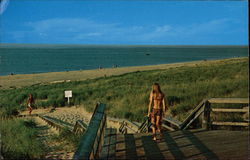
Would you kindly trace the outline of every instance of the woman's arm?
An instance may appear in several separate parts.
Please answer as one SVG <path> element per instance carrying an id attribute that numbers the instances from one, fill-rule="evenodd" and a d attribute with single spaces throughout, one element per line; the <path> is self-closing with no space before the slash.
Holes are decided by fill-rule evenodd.
<path id="1" fill-rule="evenodd" d="M 167 109 L 168 109 L 165 102 L 165 98 L 162 99 L 163 110 L 165 113 Z"/>
<path id="2" fill-rule="evenodd" d="M 168 108 L 165 101 L 165 95 L 162 100 L 163 110 L 163 115 L 165 115 L 165 114 L 168 109 Z"/>

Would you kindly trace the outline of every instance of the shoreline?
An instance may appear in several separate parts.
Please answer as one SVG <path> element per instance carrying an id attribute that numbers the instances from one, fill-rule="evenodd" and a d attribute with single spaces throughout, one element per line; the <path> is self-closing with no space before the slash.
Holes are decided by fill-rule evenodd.
<path id="1" fill-rule="evenodd" d="M 26 74 L 20 74 L 0 76 L 0 90 L 4 89 L 19 88 L 33 85 L 44 84 L 48 84 L 65 82 L 76 81 L 81 81 L 89 79 L 93 79 L 108 76 L 106 77 L 111 76 L 120 75 L 133 72 L 142 71 L 156 70 L 161 69 L 165 69 L 181 67 L 188 67 L 200 65 L 209 65 L 220 62 L 225 62 L 233 60 L 239 60 L 244 59 L 249 57 L 239 57 L 235 58 L 231 58 L 211 60 L 204 60 L 183 62 L 163 64 L 154 65 L 136 66 L 125 67 L 111 68 L 98 69 L 86 70 L 71 71 L 53 72 L 42 73 Z"/>

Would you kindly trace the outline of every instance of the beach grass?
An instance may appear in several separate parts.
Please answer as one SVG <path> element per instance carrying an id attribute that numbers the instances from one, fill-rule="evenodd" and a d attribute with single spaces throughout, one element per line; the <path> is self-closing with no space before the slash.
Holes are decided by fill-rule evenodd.
<path id="1" fill-rule="evenodd" d="M 9 119 L 7 120 L 2 120 L 0 121 L 1 141 L 1 153 L 5 159 L 37 159 L 42 158 L 43 154 L 44 155 L 45 151 L 44 147 L 41 141 L 37 139 L 38 131 L 38 130 L 34 121 L 33 120 L 15 119 Z"/>
<path id="2" fill-rule="evenodd" d="M 89 111 L 93 111 L 94 107 L 97 102 L 107 103 L 107 112 L 109 116 L 128 119 L 138 121 L 142 121 L 143 117 L 147 114 L 147 109 L 151 87 L 154 82 L 158 82 L 166 96 L 165 95 L 169 108 L 169 114 L 182 121 L 192 109 L 202 100 L 206 98 L 217 97 L 248 97 L 248 57 L 245 58 L 236 58 L 216 61 L 195 63 L 191 65 L 183 66 L 174 66 L 166 68 L 154 69 L 143 71 L 137 71 L 120 75 L 103 76 L 93 79 L 88 79 L 81 81 L 75 81 L 51 84 L 29 86 L 16 89 L 10 89 L 0 90 L 0 95 L 1 101 L 0 103 L 2 115 L 10 115 L 17 114 L 21 110 L 25 110 L 27 97 L 31 92 L 34 96 L 35 100 L 35 106 L 38 108 L 45 107 L 58 107 L 67 106 L 67 99 L 64 98 L 64 90 L 72 90 L 73 96 L 70 100 L 70 105 L 78 105 L 84 107 Z"/>

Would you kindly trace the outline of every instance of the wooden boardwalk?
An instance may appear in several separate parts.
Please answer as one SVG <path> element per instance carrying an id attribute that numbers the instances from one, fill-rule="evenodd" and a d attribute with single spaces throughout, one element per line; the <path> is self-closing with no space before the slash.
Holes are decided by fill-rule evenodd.
<path id="1" fill-rule="evenodd" d="M 248 131 L 238 131 L 216 130 L 209 131 L 203 130 L 192 130 L 180 131 L 164 132 L 161 136 L 157 134 L 158 140 L 156 141 L 152 141 L 152 135 L 143 133 L 137 134 L 115 134 L 115 132 L 111 130 L 106 129 L 106 133 L 103 147 L 102 152 L 100 158 L 103 159 L 191 159 L 213 159 L 211 160 L 220 159 L 239 159 L 241 160 L 248 159 Z"/>

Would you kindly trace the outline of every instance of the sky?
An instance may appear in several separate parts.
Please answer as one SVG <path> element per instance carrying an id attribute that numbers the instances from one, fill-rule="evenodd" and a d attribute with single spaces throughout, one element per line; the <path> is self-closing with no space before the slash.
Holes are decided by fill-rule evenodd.
<path id="1" fill-rule="evenodd" d="M 2 0 L 0 8 L 0 43 L 6 43 L 61 44 L 111 44 L 146 45 L 248 45 L 248 1 L 166 1 L 162 0 L 154 1 L 142 1 L 120 0 L 116 1 L 108 0 L 91 1 L 85 0 L 45 0 L 41 1 L 35 0 Z"/>

